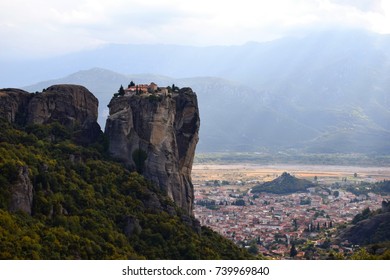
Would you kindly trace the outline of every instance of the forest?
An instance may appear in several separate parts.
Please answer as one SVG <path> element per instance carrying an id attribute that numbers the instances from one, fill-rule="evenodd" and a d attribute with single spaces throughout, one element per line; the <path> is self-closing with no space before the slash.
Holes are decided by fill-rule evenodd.
<path id="1" fill-rule="evenodd" d="M 168 196 L 137 173 L 126 169 L 119 163 L 110 158 L 107 152 L 107 141 L 103 134 L 97 142 L 87 147 L 81 146 L 72 141 L 77 131 L 54 123 L 47 125 L 30 125 L 26 127 L 18 127 L 0 119 L 0 215 L 0 259 L 249 259 L 262 257 L 253 255 L 209 229 L 201 226 L 193 217 L 185 215 Z M 13 194 L 13 186 L 18 182 L 20 168 L 28 169 L 29 178 L 33 186 L 33 196 L 31 214 L 19 210 L 10 212 L 10 204 Z"/>

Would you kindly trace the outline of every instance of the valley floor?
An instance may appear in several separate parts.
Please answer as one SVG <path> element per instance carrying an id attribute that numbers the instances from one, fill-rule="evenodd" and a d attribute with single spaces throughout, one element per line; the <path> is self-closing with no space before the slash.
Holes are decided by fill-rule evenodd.
<path id="1" fill-rule="evenodd" d="M 194 164 L 192 171 L 192 175 L 193 183 L 198 185 L 207 180 L 219 180 L 251 182 L 256 181 L 270 181 L 281 175 L 283 172 L 287 172 L 297 177 L 312 180 L 317 176 L 317 180 L 331 183 L 341 181 L 344 177 L 354 182 L 375 182 L 385 180 L 390 180 L 390 166 L 369 167 L 353 166 L 327 165 L 291 165 L 287 164 L 265 165 L 247 164 L 243 164 Z"/>

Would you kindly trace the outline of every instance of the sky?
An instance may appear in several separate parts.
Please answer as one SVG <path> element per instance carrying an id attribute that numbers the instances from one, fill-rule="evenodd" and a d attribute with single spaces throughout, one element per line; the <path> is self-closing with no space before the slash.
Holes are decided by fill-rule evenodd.
<path id="1" fill-rule="evenodd" d="M 131 44 L 170 44 L 204 46 L 217 45 L 240 45 L 250 41 L 263 42 L 287 36 L 303 35 L 314 31 L 335 28 L 358 28 L 384 34 L 390 33 L 390 0 L 237 0 L 78 0 L 0 0 L 0 29 L 1 47 L 0 58 L 26 58 L 49 57 L 94 48 L 110 43 Z"/>

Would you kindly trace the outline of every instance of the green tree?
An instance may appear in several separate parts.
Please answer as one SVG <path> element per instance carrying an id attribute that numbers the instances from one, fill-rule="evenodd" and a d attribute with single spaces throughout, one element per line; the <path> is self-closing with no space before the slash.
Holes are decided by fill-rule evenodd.
<path id="1" fill-rule="evenodd" d="M 125 93 L 123 86 L 121 85 L 118 91 L 118 94 L 121 96 L 123 96 Z"/>
<path id="2" fill-rule="evenodd" d="M 366 208 L 362 211 L 363 212 L 358 214 L 353 218 L 352 223 L 353 224 L 355 224 L 370 217 L 372 214 L 371 210 L 368 207 Z"/>
<path id="3" fill-rule="evenodd" d="M 297 248 L 296 250 L 295 244 L 292 244 L 290 251 L 290 257 L 294 258 L 298 253 Z"/>
<path id="4" fill-rule="evenodd" d="M 294 231 L 297 231 L 298 230 L 298 226 L 297 219 L 293 219 L 293 223 Z"/>
<path id="5" fill-rule="evenodd" d="M 254 242 L 253 245 L 252 243 L 248 249 L 248 252 L 253 255 L 258 255 L 259 251 L 257 246 Z"/>
<path id="6" fill-rule="evenodd" d="M 238 199 L 237 201 L 236 199 L 235 205 L 238 206 L 245 206 L 246 204 L 244 200 L 242 199 Z"/>
<path id="7" fill-rule="evenodd" d="M 365 248 L 358 249 L 360 250 L 355 251 L 351 257 L 352 260 L 374 260 L 375 258 L 376 257 L 370 254 L 369 254 Z"/>

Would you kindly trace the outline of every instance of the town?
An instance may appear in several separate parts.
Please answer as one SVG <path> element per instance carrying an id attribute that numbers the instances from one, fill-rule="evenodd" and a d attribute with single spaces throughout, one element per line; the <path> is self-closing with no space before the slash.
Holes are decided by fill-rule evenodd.
<path id="1" fill-rule="evenodd" d="M 280 195 L 265 193 L 254 194 L 249 190 L 260 182 L 254 180 L 246 181 L 207 180 L 202 182 L 198 174 L 199 170 L 195 170 L 195 215 L 202 225 L 209 227 L 243 247 L 249 248 L 255 253 L 259 252 L 268 257 L 279 259 L 290 258 L 292 244 L 297 247 L 296 258 L 306 258 L 317 259 L 325 257 L 314 253 L 310 254 L 310 249 L 316 246 L 325 248 L 335 253 L 348 254 L 353 250 L 347 240 L 339 245 L 329 244 L 329 240 L 336 232 L 336 228 L 351 222 L 353 218 L 367 208 L 373 211 L 381 207 L 382 201 L 390 198 L 375 194 L 357 195 L 345 190 L 346 178 L 340 178 L 340 182 L 335 181 L 331 184 L 318 184 L 304 193 L 296 193 L 285 195 Z"/>

